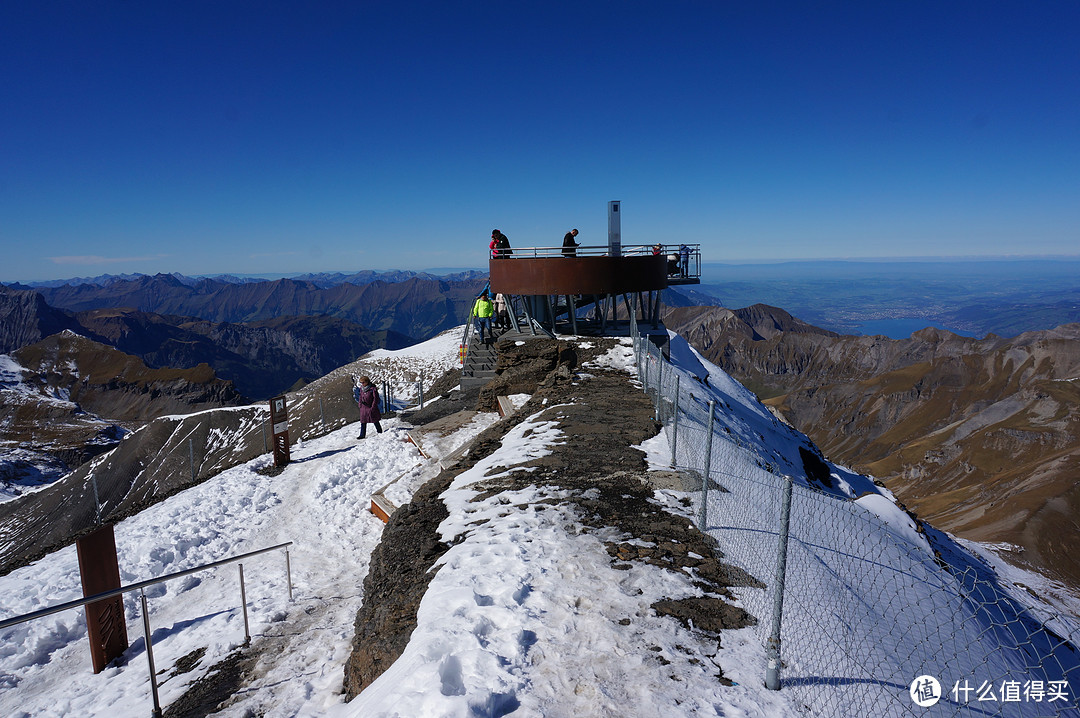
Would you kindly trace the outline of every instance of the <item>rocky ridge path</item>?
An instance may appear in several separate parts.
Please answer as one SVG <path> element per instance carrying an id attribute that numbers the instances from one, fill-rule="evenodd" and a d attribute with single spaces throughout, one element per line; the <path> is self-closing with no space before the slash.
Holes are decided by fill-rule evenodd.
<path id="1" fill-rule="evenodd" d="M 704 638 L 719 641 L 719 630 L 752 625 L 757 620 L 729 602 L 729 586 L 761 586 L 754 578 L 721 562 L 722 551 L 684 515 L 652 500 L 656 487 L 678 488 L 694 479 L 665 472 L 649 472 L 643 451 L 632 448 L 659 432 L 650 401 L 623 371 L 601 368 L 590 362 L 620 345 L 617 339 L 602 339 L 576 344 L 544 338 L 501 347 L 499 393 L 529 392 L 533 396 L 520 410 L 478 435 L 461 463 L 440 473 L 416 492 L 411 503 L 395 511 L 371 560 L 371 567 L 364 584 L 364 603 L 357 616 L 353 652 L 345 668 L 345 692 L 350 700 L 384 672 L 402 654 L 417 623 L 417 609 L 435 572 L 431 569 L 450 547 L 439 540 L 438 525 L 450 515 L 441 497 L 456 477 L 496 451 L 507 432 L 525 420 L 553 422 L 566 440 L 551 446 L 551 454 L 518 464 L 529 470 L 506 472 L 470 486 L 481 491 L 475 502 L 535 485 L 551 489 L 579 520 L 583 531 L 621 538 L 604 542 L 614 569 L 629 569 L 632 562 L 645 562 L 683 575 L 689 573 L 703 593 L 700 597 L 664 600 L 651 605 L 656 616 L 669 615 Z M 573 601 L 580 611 L 589 611 L 589 601 Z M 643 644 L 639 647 L 644 656 L 657 649 Z M 480 404 L 493 392 L 481 391 Z M 611 617 L 626 626 L 631 619 Z M 716 667 L 716 680 L 726 680 Z M 607 585 L 597 590 L 621 590 Z"/>

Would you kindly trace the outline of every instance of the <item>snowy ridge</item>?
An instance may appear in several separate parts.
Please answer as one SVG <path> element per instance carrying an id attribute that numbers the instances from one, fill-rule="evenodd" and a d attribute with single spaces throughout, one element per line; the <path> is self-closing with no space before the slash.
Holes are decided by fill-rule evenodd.
<path id="1" fill-rule="evenodd" d="M 384 526 L 367 511 L 371 493 L 397 476 L 400 502 L 439 469 L 420 459 L 395 418 L 360 443 L 350 425 L 294 446 L 292 465 L 270 477 L 266 454 L 226 470 L 116 525 L 122 577 L 125 584 L 290 540 L 296 601 L 286 602 L 283 561 L 271 553 L 246 566 L 253 638 L 245 685 L 220 714 L 282 716 L 698 716 L 702 715 L 791 716 L 807 701 L 822 715 L 923 715 L 906 694 L 919 669 L 938 676 L 947 689 L 966 674 L 943 658 L 939 626 L 948 624 L 958 647 L 1011 639 L 983 619 L 990 613 L 1021 612 L 1038 601 L 1022 589 L 983 602 L 969 577 L 992 578 L 995 569 L 941 533 L 920 528 L 870 479 L 829 463 L 831 486 L 823 488 L 802 470 L 807 440 L 764 410 L 754 396 L 672 336 L 672 362 L 687 396 L 684 411 L 712 400 L 723 407 L 716 431 L 707 526 L 729 558 L 740 555 L 752 575 L 771 583 L 781 471 L 793 475 L 798 485 L 793 520 L 792 582 L 817 592 L 790 595 L 785 607 L 785 689 L 772 693 L 761 686 L 766 660 L 760 633 L 768 628 L 770 589 L 738 589 L 740 599 L 760 620 L 759 627 L 727 631 L 718 646 L 649 611 L 658 596 L 696 595 L 690 579 L 644 563 L 614 571 L 602 540 L 637 540 L 582 531 L 574 515 L 546 499 L 558 499 L 548 488 L 481 499 L 475 482 L 512 471 L 564 440 L 553 424 L 529 416 L 506 434 L 495 452 L 458 477 L 443 497 L 451 513 L 440 529 L 452 547 L 444 556 L 420 608 L 417 627 L 403 657 L 350 704 L 342 702 L 342 672 L 371 552 Z M 124 659 L 97 676 L 90 672 L 83 612 L 70 612 L 0 632 L 0 715 L 144 717 L 150 708 L 141 620 L 134 597 L 126 598 L 125 611 L 132 644 Z M 149 595 L 154 647 L 166 707 L 240 645 L 243 635 L 234 570 L 220 569 L 159 587 Z M 65 548 L 0 578 L 4 617 L 70 600 L 80 594 L 75 549 Z M 457 338 L 451 333 L 437 348 L 369 357 L 373 378 L 394 377 L 404 394 L 421 368 L 456 363 Z M 979 714 L 1069 714 L 1080 684 L 1070 672 L 1070 701 L 976 705 Z M 636 375 L 633 349 L 627 342 L 580 370 L 575 382 L 611 368 Z M 701 505 L 699 492 L 656 490 L 652 501 L 695 522 Z M 700 413 L 680 424 L 678 463 L 685 471 L 703 444 Z M 657 473 L 671 465 L 671 436 L 661 433 L 640 446 Z M 458 447 L 494 423 L 494 417 L 468 422 L 446 441 Z M 922 635 L 894 635 L 886 617 L 899 613 L 913 615 Z M 938 599 L 928 588 L 944 578 L 967 589 L 958 603 Z M 1042 588 L 1041 578 L 1010 568 L 1009 583 Z M 926 715 L 966 715 L 966 707 L 945 700 Z M 1001 674 L 1031 679 L 1037 666 L 1011 664 Z M 1042 617 L 1056 616 L 1058 633 L 1068 636 L 1072 622 L 1044 605 Z M 903 580 L 897 585 L 870 581 L 870 567 Z M 992 656 L 969 674 L 991 679 Z M 848 536 L 871 527 L 867 545 L 853 545 Z M 558 546 L 574 560 L 560 563 L 545 546 Z M 663 662 L 643 657 L 641 645 L 653 645 Z M 834 632 L 855 642 L 836 652 Z M 224 450 L 231 436 L 211 434 L 214 445 Z M 202 650 L 192 669 L 180 660 Z M 839 518 L 823 526 L 824 506 Z M 843 568 L 859 550 L 855 574 Z M 735 685 L 714 680 L 717 666 Z M 1046 648 L 1037 637 L 1028 644 L 1036 653 Z M 358 370 L 338 370 L 342 380 Z M 824 621 L 812 608 L 825 606 Z"/>

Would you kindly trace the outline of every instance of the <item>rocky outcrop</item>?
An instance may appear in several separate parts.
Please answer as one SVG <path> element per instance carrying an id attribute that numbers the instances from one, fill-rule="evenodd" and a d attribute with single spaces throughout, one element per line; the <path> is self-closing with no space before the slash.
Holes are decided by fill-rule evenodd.
<path id="1" fill-rule="evenodd" d="M 1073 509 L 1080 504 L 1075 478 L 1080 464 L 1080 325 L 1074 324 L 1013 337 L 964 338 L 938 329 L 925 329 L 904 340 L 839 335 L 791 323 L 788 314 L 760 307 L 734 311 L 703 307 L 671 310 L 667 318 L 670 327 L 684 335 L 708 358 L 750 388 L 800 430 L 806 433 L 830 458 L 882 479 L 906 505 L 936 526 L 975 540 L 1013 543 L 1023 547 L 1027 561 L 1080 585 L 1080 532 L 1076 531 Z"/>

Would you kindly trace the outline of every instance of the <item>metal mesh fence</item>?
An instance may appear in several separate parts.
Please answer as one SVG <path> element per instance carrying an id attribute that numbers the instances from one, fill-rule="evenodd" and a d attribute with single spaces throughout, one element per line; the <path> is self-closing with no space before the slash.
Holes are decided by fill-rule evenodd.
<path id="1" fill-rule="evenodd" d="M 747 609 L 760 619 L 756 630 L 764 643 L 780 649 L 782 689 L 791 693 L 807 714 L 822 716 L 1017 716 L 1080 715 L 1075 690 L 1080 684 L 1080 635 L 1074 619 L 1020 602 L 989 566 L 942 533 L 924 525 L 916 536 L 882 518 L 860 500 L 846 499 L 791 479 L 783 458 L 762 442 L 747 441 L 731 408 L 688 373 L 675 370 L 656 343 L 634 332 L 638 377 L 662 421 L 675 468 L 701 479 L 698 520 L 703 530 L 716 539 L 725 559 L 765 585 L 737 590 Z M 784 492 L 790 491 L 790 521 L 787 548 L 780 546 Z M 938 680 L 939 688 L 917 679 L 925 675 Z"/>

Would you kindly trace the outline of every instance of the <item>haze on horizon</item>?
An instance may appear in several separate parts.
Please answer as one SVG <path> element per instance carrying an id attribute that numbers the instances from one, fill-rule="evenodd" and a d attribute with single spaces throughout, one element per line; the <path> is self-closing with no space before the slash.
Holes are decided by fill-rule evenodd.
<path id="1" fill-rule="evenodd" d="M 228 5 L 8 4 L 0 10 L 0 79 L 4 172 L 0 182 L 1 282 L 126 273 L 254 274 L 484 266 L 489 231 L 497 226 L 518 246 L 553 246 L 573 226 L 584 245 L 606 242 L 606 201 L 623 201 L 623 243 L 701 242 L 705 261 L 1076 255 L 1080 233 L 1080 67 L 1073 37 L 1080 5 L 1057 1 L 1034 5 L 962 2 L 945 5 L 839 3 L 826 8 L 787 3 L 760 5 L 553 3 L 532 7 L 482 2 L 465 5 L 428 2 Z"/>

